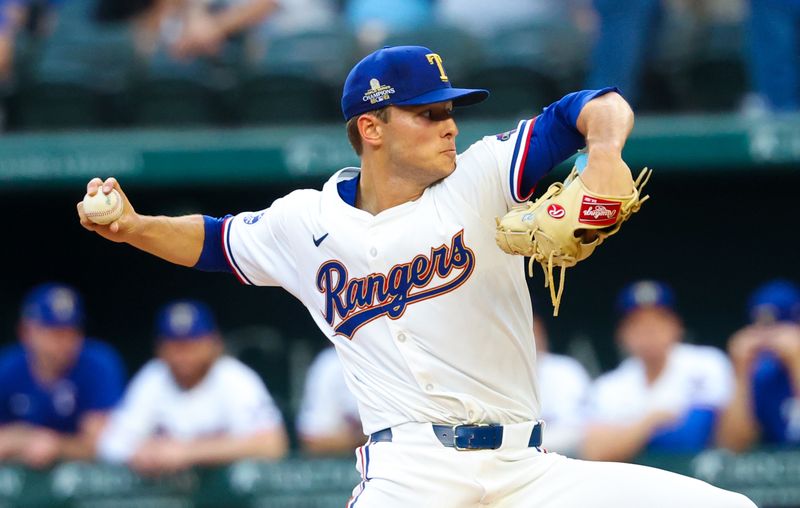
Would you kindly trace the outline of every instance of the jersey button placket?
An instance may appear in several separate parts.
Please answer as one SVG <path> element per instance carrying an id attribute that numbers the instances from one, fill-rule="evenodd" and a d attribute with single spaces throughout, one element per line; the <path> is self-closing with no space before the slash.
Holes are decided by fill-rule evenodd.
<path id="1" fill-rule="evenodd" d="M 389 327 L 398 347 L 398 351 L 405 357 L 405 355 L 409 350 L 415 348 L 413 337 L 410 333 L 405 330 L 392 327 Z M 414 368 L 414 364 L 406 361 L 406 364 L 416 379 L 419 387 L 426 392 L 430 393 L 434 391 L 435 386 L 427 375 L 421 374 Z"/>

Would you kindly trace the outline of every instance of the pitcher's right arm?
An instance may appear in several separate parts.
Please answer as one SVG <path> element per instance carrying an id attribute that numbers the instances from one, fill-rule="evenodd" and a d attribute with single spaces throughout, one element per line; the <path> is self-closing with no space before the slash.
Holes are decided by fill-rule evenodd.
<path id="1" fill-rule="evenodd" d="M 205 236 L 204 217 L 198 214 L 176 217 L 140 215 L 135 211 L 115 178 L 109 178 L 104 182 L 98 178 L 94 178 L 87 184 L 87 193 L 92 196 L 98 192 L 110 193 L 112 189 L 116 189 L 122 197 L 124 207 L 122 217 L 108 225 L 95 224 L 88 219 L 83 210 L 82 202 L 76 204 L 81 225 L 86 229 L 114 242 L 127 243 L 141 250 L 178 265 L 192 267 L 196 265 L 202 252 Z"/>

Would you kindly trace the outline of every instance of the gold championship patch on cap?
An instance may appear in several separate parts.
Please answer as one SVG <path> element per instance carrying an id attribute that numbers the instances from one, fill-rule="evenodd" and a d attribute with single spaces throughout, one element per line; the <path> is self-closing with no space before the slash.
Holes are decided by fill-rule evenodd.
<path id="1" fill-rule="evenodd" d="M 366 91 L 362 99 L 364 102 L 368 101 L 373 104 L 389 99 L 390 95 L 395 93 L 395 89 L 388 85 L 381 85 L 378 79 L 374 78 L 370 80 L 370 89 Z"/>

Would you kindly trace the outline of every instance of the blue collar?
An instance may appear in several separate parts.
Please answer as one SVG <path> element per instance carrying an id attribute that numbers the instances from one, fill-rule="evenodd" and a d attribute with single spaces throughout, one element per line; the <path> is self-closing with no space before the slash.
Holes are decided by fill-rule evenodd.
<path id="1" fill-rule="evenodd" d="M 343 201 L 353 207 L 356 207 L 356 201 L 357 191 L 360 179 L 360 173 L 357 176 L 351 179 L 341 181 L 337 183 L 337 190 L 340 197 Z"/>

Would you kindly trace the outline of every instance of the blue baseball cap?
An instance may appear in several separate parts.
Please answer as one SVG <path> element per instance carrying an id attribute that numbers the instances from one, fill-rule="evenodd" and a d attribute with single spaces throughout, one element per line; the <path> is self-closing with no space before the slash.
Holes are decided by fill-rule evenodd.
<path id="1" fill-rule="evenodd" d="M 750 297 L 748 303 L 748 313 L 752 323 L 773 323 L 783 321 L 787 321 L 800 323 L 800 288 L 791 282 L 779 279 L 764 284 L 755 290 Z"/>
<path id="2" fill-rule="evenodd" d="M 46 283 L 35 287 L 28 292 L 23 300 L 21 308 L 21 317 L 47 327 L 64 327 L 81 328 L 84 323 L 84 305 L 80 294 L 73 288 L 67 285 L 59 283 Z"/>
<path id="3" fill-rule="evenodd" d="M 625 287 L 618 296 L 617 305 L 618 310 L 622 315 L 626 315 L 637 309 L 644 307 L 659 307 L 674 311 L 675 299 L 672 289 L 666 284 L 662 282 L 651 280 L 641 280 L 633 283 Z"/>
<path id="4" fill-rule="evenodd" d="M 189 300 L 179 300 L 170 303 L 161 308 L 156 317 L 156 334 L 159 341 L 169 341 L 194 340 L 216 332 L 217 326 L 213 314 L 207 305 L 197 301 Z"/>
<path id="5" fill-rule="evenodd" d="M 489 96 L 488 90 L 453 88 L 445 71 L 441 57 L 429 49 L 421 46 L 397 46 L 380 49 L 367 56 L 354 66 L 345 81 L 341 103 L 344 119 L 348 120 L 357 115 L 391 105 L 407 106 L 428 104 L 452 100 L 455 106 L 464 106 L 479 103 Z"/>

